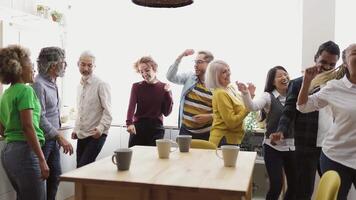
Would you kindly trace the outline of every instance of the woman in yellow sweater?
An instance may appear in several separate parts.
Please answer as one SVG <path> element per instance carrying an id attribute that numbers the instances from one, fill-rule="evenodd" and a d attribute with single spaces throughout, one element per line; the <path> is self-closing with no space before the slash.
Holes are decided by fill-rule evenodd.
<path id="1" fill-rule="evenodd" d="M 208 68 L 206 74 L 206 87 L 213 89 L 213 97 L 212 101 L 213 113 L 213 122 L 209 140 L 211 142 L 218 146 L 223 138 L 225 138 L 227 144 L 231 144 L 233 145 L 240 144 L 244 136 L 243 121 L 249 112 L 245 107 L 242 100 L 241 96 L 237 92 L 233 84 L 230 84 L 230 68 L 228 64 L 220 60 L 216 60 L 211 63 Z"/>

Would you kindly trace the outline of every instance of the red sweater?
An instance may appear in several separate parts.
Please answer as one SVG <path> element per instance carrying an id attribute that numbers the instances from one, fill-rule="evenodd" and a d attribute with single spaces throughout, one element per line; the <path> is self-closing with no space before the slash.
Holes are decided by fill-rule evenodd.
<path id="1" fill-rule="evenodd" d="M 145 81 L 141 81 L 133 84 L 132 86 L 130 100 L 127 115 L 126 125 L 130 125 L 137 121 L 143 118 L 158 119 L 163 125 L 163 116 L 161 115 L 167 116 L 171 113 L 173 105 L 173 101 L 171 92 L 167 92 L 164 88 L 165 84 L 159 81 L 154 84 L 149 84 Z"/>

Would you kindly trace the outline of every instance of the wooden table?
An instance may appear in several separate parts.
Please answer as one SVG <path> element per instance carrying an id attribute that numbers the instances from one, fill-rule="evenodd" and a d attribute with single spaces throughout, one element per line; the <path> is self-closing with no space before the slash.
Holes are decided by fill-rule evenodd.
<path id="1" fill-rule="evenodd" d="M 151 200 L 228 200 L 251 199 L 252 181 L 252 175 L 257 152 L 239 152 L 236 168 L 223 167 L 223 161 L 215 155 L 215 150 L 191 149 L 189 153 L 181 153 L 178 151 L 171 153 L 170 159 L 159 159 L 157 153 L 156 147 L 133 146 L 133 155 L 130 170 L 126 171 L 117 171 L 116 166 L 111 162 L 111 156 L 64 174 L 60 178 L 61 181 L 75 182 L 75 200 L 82 200 Z"/>

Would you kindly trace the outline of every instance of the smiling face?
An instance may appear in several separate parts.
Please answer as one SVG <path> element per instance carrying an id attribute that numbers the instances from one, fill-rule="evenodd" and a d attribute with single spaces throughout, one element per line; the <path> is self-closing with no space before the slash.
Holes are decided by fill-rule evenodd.
<path id="1" fill-rule="evenodd" d="M 328 71 L 334 69 L 339 58 L 339 56 L 334 54 L 332 54 L 326 51 L 324 51 L 316 58 L 315 62 L 318 67 L 319 65 L 319 73 L 321 73 L 325 71 Z"/>
<path id="2" fill-rule="evenodd" d="M 153 83 L 156 77 L 156 73 L 150 65 L 145 63 L 139 63 L 138 66 L 138 71 L 141 75 L 144 80 L 148 83 Z"/>
<path id="3" fill-rule="evenodd" d="M 222 87 L 226 87 L 230 84 L 231 80 L 230 82 L 230 76 L 231 74 L 229 66 L 225 65 L 222 65 L 220 71 L 219 69 L 218 79 L 219 83 Z"/>
<path id="4" fill-rule="evenodd" d="M 282 92 L 286 92 L 288 88 L 289 80 L 289 76 L 287 72 L 283 70 L 279 69 L 277 69 L 275 73 L 274 83 L 273 84 L 277 90 L 277 91 Z"/>
<path id="5" fill-rule="evenodd" d="M 205 55 L 203 54 L 198 54 L 196 58 L 194 67 L 196 76 L 204 76 L 206 69 L 208 65 L 208 61 L 205 60 Z"/>

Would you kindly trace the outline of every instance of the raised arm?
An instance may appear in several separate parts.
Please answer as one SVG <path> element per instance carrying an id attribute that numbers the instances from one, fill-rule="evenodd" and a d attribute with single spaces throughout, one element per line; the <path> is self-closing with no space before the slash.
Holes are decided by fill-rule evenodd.
<path id="1" fill-rule="evenodd" d="M 194 50 L 190 49 L 188 49 L 179 55 L 175 61 L 169 68 L 166 75 L 167 80 L 176 84 L 181 84 L 182 86 L 186 82 L 190 75 L 189 73 L 184 73 L 178 74 L 178 67 L 180 63 L 182 58 L 186 56 L 190 56 L 190 55 L 194 54 Z"/>

